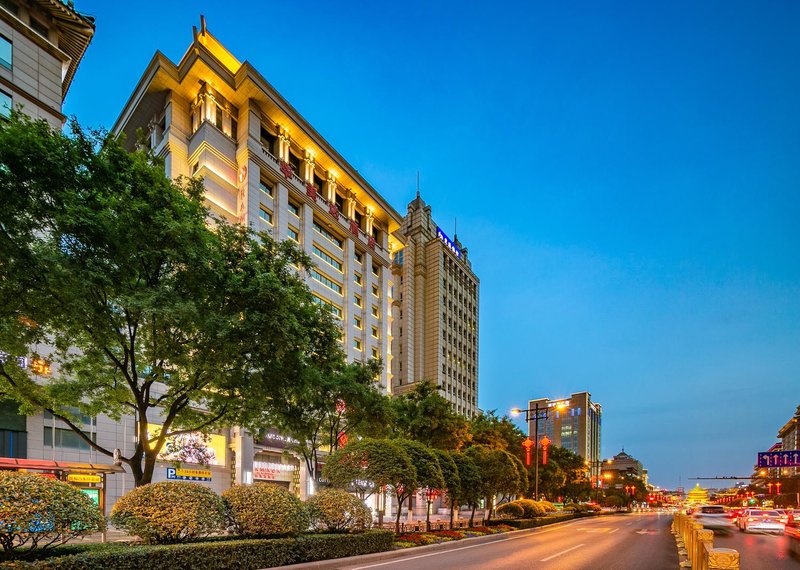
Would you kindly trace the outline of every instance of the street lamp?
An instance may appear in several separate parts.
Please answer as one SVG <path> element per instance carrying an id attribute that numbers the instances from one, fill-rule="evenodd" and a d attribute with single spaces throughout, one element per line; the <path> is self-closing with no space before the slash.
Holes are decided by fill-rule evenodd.
<path id="1" fill-rule="evenodd" d="M 532 419 L 534 422 L 534 439 L 532 443 L 528 438 L 523 444 L 528 452 L 531 446 L 535 448 L 534 475 L 535 480 L 534 489 L 534 499 L 538 501 L 538 486 L 539 480 L 538 473 L 539 455 L 538 450 L 539 446 L 538 435 L 538 423 L 540 419 L 548 420 L 549 405 L 540 406 L 540 402 L 536 401 L 533 408 L 524 409 L 514 408 L 511 411 L 512 416 L 517 416 L 524 411 L 525 415 L 525 420 L 528 425 Z M 558 410 L 565 409 L 568 405 L 564 402 L 557 402 L 554 407 Z M 549 444 L 549 438 L 547 443 Z"/>

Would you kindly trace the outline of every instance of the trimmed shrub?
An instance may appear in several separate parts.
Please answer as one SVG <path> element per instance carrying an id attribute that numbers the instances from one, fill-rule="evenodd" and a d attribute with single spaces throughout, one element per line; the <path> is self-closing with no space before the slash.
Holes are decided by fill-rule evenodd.
<path id="1" fill-rule="evenodd" d="M 148 543 L 165 544 L 183 542 L 190 539 L 207 535 L 222 529 L 225 521 L 223 500 L 210 489 L 199 484 L 187 482 L 160 482 L 135 488 L 120 498 L 111 510 L 111 523 Z"/>
<path id="2" fill-rule="evenodd" d="M 557 511 L 557 510 L 554 504 L 548 501 L 539 501 L 539 503 L 544 509 L 545 513 L 552 513 Z"/>
<path id="3" fill-rule="evenodd" d="M 484 522 L 486 526 L 507 525 L 519 530 L 539 527 L 576 518 L 575 513 L 558 513 L 536 518 L 492 520 Z"/>
<path id="4" fill-rule="evenodd" d="M 204 570 L 228 570 L 234 567 L 238 570 L 250 570 L 381 552 L 392 550 L 393 532 L 385 530 L 372 530 L 362 533 L 347 535 L 307 535 L 297 538 L 225 540 L 186 544 L 133 546 L 121 544 L 103 545 L 104 549 L 89 549 L 79 554 L 51 558 L 34 562 L 16 563 L 12 568 L 32 570 L 95 570 L 99 568 L 113 568 L 117 570 L 162 570 L 166 568 L 177 570 L 200 568 Z"/>
<path id="5" fill-rule="evenodd" d="M 7 471 L 0 471 L 0 544 L 6 557 L 17 555 L 22 551 L 45 548 L 57 542 L 100 531 L 105 528 L 105 518 L 92 500 L 79 490 L 65 483 L 36 474 Z"/>
<path id="6" fill-rule="evenodd" d="M 496 510 L 497 516 L 503 518 L 511 518 L 513 519 L 522 518 L 524 514 L 524 509 L 519 503 L 515 502 L 510 502 L 499 505 Z"/>
<path id="7" fill-rule="evenodd" d="M 304 504 L 286 489 L 270 484 L 259 483 L 252 485 L 237 485 L 226 490 L 222 494 L 230 524 L 236 533 L 246 537 L 294 535 L 308 530 L 310 524 L 308 512 Z"/>
<path id="8" fill-rule="evenodd" d="M 544 508 L 536 501 L 529 499 L 520 499 L 515 501 L 523 510 L 523 518 L 527 519 L 532 518 L 545 514 Z"/>
<path id="9" fill-rule="evenodd" d="M 332 532 L 339 532 L 370 529 L 372 523 L 372 517 L 371 510 L 365 505 L 363 501 L 341 489 L 328 488 L 321 490 L 306 501 L 306 507 L 313 527 Z"/>

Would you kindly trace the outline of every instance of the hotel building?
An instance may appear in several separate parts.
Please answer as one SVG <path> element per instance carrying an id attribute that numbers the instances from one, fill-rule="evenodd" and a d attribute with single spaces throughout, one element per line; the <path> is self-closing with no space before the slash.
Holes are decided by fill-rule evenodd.
<path id="1" fill-rule="evenodd" d="M 538 406 L 539 410 L 547 409 L 547 418 L 539 417 L 538 435 L 540 439 L 546 435 L 551 444 L 569 450 L 584 458 L 592 481 L 596 483 L 600 481 L 601 459 L 600 452 L 602 417 L 602 408 L 600 404 L 592 401 L 590 392 L 573 393 L 569 398 L 554 400 L 546 398 L 530 400 L 528 408 L 532 410 Z M 533 439 L 535 431 L 535 419 L 528 421 L 529 436 Z"/>
<path id="2" fill-rule="evenodd" d="M 0 0 L 0 117 L 8 117 L 11 108 L 22 108 L 23 112 L 35 119 L 44 119 L 54 127 L 60 127 L 66 118 L 62 113 L 62 105 L 80 62 L 94 34 L 95 29 L 93 18 L 78 13 L 70 3 L 57 0 Z"/>
<path id="3" fill-rule="evenodd" d="M 463 248 L 455 235 L 453 242 L 431 218 L 431 209 L 418 195 L 409 205 L 400 230 L 406 241 L 405 247 L 394 255 L 393 272 L 395 287 L 393 330 L 394 346 L 391 372 L 396 393 L 401 394 L 413 390 L 419 381 L 430 381 L 439 386 L 441 394 L 452 403 L 456 413 L 471 417 L 477 413 L 478 325 L 479 280 L 472 271 L 467 249 Z"/>

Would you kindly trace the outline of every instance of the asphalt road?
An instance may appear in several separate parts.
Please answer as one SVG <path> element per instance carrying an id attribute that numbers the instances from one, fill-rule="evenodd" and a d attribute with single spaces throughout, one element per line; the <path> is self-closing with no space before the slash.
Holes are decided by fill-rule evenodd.
<path id="1" fill-rule="evenodd" d="M 800 569 L 800 561 L 789 556 L 787 548 L 789 538 L 781 534 L 751 533 L 743 533 L 735 529 L 731 534 L 714 534 L 714 547 L 732 548 L 740 552 L 740 568 L 744 570 L 776 570 L 791 569 L 796 570 Z"/>
<path id="2" fill-rule="evenodd" d="M 679 562 L 675 542 L 670 530 L 672 515 L 652 514 L 630 514 L 575 520 L 565 524 L 543 527 L 531 533 L 521 534 L 512 533 L 506 538 L 489 543 L 459 546 L 445 551 L 416 554 L 411 548 L 407 555 L 399 559 L 373 563 L 344 565 L 338 568 L 345 569 L 418 570 L 451 568 L 461 570 L 504 570 L 533 568 L 575 570 L 583 569 L 602 570 L 641 570 L 677 569 Z"/>

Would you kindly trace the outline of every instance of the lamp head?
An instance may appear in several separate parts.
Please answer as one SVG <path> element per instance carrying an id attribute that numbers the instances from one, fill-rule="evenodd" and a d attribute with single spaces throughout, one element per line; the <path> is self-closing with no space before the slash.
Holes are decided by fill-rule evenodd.
<path id="1" fill-rule="evenodd" d="M 521 412 L 522 411 L 518 408 L 512 408 L 510 411 L 511 415 L 514 416 L 518 416 Z"/>

